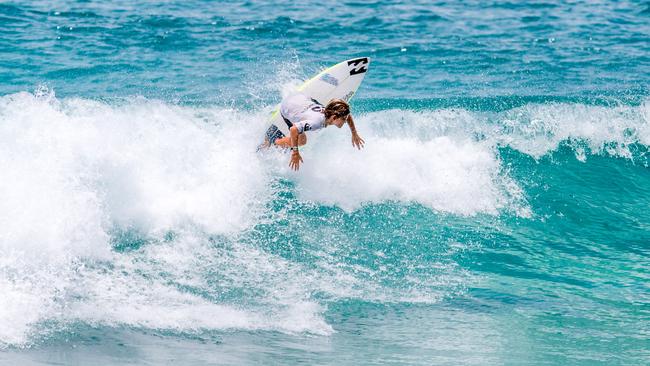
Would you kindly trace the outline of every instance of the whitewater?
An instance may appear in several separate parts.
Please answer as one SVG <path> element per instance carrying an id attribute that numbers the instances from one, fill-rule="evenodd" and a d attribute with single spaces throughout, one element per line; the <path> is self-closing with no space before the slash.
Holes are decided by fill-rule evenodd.
<path id="1" fill-rule="evenodd" d="M 498 221 L 499 215 L 534 221 L 545 220 L 529 203 L 522 186 L 540 182 L 517 182 L 502 149 L 540 163 L 566 146 L 581 164 L 590 164 L 591 154 L 646 168 L 645 153 L 634 152 L 649 145 L 650 105 L 608 107 L 561 103 L 529 104 L 500 112 L 478 112 L 457 108 L 417 111 L 393 109 L 362 114 L 357 118 L 370 145 L 358 154 L 343 134 L 326 131 L 304 150 L 305 164 L 299 174 L 289 171 L 287 155 L 279 149 L 257 154 L 256 147 L 265 126 L 254 122 L 267 116 L 268 111 L 243 111 L 221 107 L 186 107 L 138 97 L 113 104 L 81 98 L 57 99 L 53 91 L 40 89 L 36 92 L 11 94 L 0 99 L 2 149 L 0 162 L 3 178 L 0 191 L 2 236 L 2 345 L 25 347 L 55 332 L 64 332 L 73 324 L 162 329 L 178 332 L 231 329 L 270 330 L 328 335 L 335 331 L 322 314 L 329 303 L 344 299 L 385 302 L 436 303 L 480 279 L 464 270 L 443 252 L 433 268 L 417 268 L 421 258 L 405 258 L 407 266 L 395 272 L 396 263 L 381 250 L 363 254 L 373 258 L 369 263 L 341 263 L 340 255 L 354 256 L 353 239 L 338 226 L 351 219 L 373 222 L 383 228 L 393 221 L 374 217 L 384 210 L 400 217 L 410 210 L 427 210 L 438 216 L 454 215 Z M 293 251 L 293 235 L 307 246 L 286 257 L 281 251 Z M 447 250 L 469 250 L 471 243 L 454 243 Z M 266 246 L 282 246 L 280 253 L 265 252 Z M 305 256 L 305 262 L 293 260 L 292 255 Z"/>

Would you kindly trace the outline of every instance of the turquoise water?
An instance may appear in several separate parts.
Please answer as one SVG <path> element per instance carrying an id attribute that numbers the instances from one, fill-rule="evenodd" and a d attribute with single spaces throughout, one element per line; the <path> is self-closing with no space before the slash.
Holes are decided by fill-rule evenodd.
<path id="1" fill-rule="evenodd" d="M 650 365 L 650 160 L 650 4 L 646 2 L 383 2 L 213 2 L 191 0 L 160 2 L 33 1 L 0 3 L 0 364 L 234 364 Z M 279 151 L 255 154 L 270 111 L 287 91 L 322 68 L 357 55 L 372 57 L 372 66 L 352 105 L 365 150 L 353 150 L 346 130 L 328 130 L 311 135 L 300 173 L 289 171 L 287 156 Z"/>

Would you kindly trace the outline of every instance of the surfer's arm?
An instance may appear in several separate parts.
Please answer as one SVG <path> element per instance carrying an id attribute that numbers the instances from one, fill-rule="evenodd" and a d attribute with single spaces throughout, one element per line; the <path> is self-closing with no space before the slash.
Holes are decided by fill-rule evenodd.
<path id="1" fill-rule="evenodd" d="M 363 147 L 365 142 L 358 134 L 355 127 L 353 118 L 351 114 L 349 116 L 348 114 L 347 122 L 351 132 L 352 136 L 352 145 L 357 148 L 360 149 Z"/>
<path id="2" fill-rule="evenodd" d="M 297 171 L 301 162 L 303 161 L 298 149 L 299 143 L 299 133 L 298 129 L 295 125 L 290 128 L 290 146 L 292 150 L 291 155 L 290 164 L 290 168 Z"/>
<path id="3" fill-rule="evenodd" d="M 294 125 L 295 126 L 290 127 L 290 146 L 291 148 L 300 146 L 299 145 L 299 135 L 300 133 L 298 128 Z"/>

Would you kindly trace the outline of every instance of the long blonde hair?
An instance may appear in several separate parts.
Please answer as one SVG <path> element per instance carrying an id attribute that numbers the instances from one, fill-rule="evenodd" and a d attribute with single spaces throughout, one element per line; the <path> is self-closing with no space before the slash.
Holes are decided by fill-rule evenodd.
<path id="1" fill-rule="evenodd" d="M 326 119 L 332 116 L 341 117 L 347 117 L 350 113 L 350 109 L 349 104 L 345 101 L 341 99 L 332 99 L 325 108 L 324 113 Z"/>

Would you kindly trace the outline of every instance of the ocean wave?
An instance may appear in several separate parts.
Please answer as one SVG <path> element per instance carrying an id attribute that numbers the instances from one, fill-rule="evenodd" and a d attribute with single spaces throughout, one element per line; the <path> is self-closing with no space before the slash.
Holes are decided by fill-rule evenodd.
<path id="1" fill-rule="evenodd" d="M 421 254 L 413 256 L 407 251 L 391 254 L 400 258 L 398 269 L 386 259 L 392 245 L 378 243 L 365 257 L 357 254 L 356 239 L 337 230 L 344 217 L 374 206 L 416 204 L 428 211 L 460 218 L 498 217 L 504 213 L 529 218 L 532 214 L 520 182 L 513 179 L 498 150 L 506 146 L 537 159 L 558 150 L 566 141 L 584 141 L 574 149 L 577 159 L 588 162 L 588 153 L 629 158 L 629 144 L 650 144 L 649 105 L 607 107 L 578 104 L 532 104 L 500 112 L 484 112 L 453 108 L 433 110 L 386 110 L 358 114 L 357 125 L 368 146 L 360 152 L 352 148 L 348 131 L 331 128 L 309 136 L 310 142 L 303 150 L 304 164 L 298 174 L 289 170 L 287 154 L 275 149 L 256 154 L 269 108 L 249 112 L 231 108 L 180 106 L 138 97 L 114 103 L 79 98 L 57 99 L 49 89 L 33 93 L 20 93 L 0 97 L 0 218 L 1 231 L 0 288 L 0 345 L 26 347 L 36 339 L 80 321 L 88 324 L 191 331 L 229 328 L 329 334 L 333 331 L 323 315 L 328 299 L 357 299 L 363 301 L 435 302 L 462 289 L 472 278 L 452 258 L 464 245 L 448 238 L 433 242 L 435 266 L 418 262 Z M 272 247 L 292 244 L 288 233 L 297 233 L 303 246 L 300 259 Z M 286 207 L 286 196 L 294 194 L 307 208 Z M 310 222 L 310 210 L 333 210 L 327 215 Z"/>

